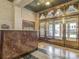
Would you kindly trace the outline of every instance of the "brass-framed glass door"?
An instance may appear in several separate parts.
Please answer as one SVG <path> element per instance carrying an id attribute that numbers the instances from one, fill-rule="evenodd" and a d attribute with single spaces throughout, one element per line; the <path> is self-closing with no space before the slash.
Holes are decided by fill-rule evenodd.
<path id="1" fill-rule="evenodd" d="M 66 35 L 65 46 L 72 47 L 73 48 L 77 48 L 78 46 L 78 38 L 77 40 L 78 36 L 78 17 L 68 17 L 70 18 L 66 18 L 66 23 L 65 21 L 66 25 Z"/>
<path id="2" fill-rule="evenodd" d="M 55 21 L 54 22 L 54 38 L 57 39 L 61 39 L 62 41 L 63 31 L 63 25 L 61 20 L 57 20 Z"/>
<path id="3" fill-rule="evenodd" d="M 47 38 L 53 38 L 53 21 L 51 20 L 52 21 L 47 21 L 47 32 L 46 30 L 47 33 L 46 34 Z"/>
<path id="4" fill-rule="evenodd" d="M 40 37 L 43 37 L 44 39 L 45 35 L 45 22 L 40 22 Z"/>
<path id="5" fill-rule="evenodd" d="M 67 20 L 66 23 L 66 39 L 72 41 L 76 41 L 77 37 L 77 29 L 78 25 L 77 22 L 77 18 L 69 18 L 68 22 Z"/>

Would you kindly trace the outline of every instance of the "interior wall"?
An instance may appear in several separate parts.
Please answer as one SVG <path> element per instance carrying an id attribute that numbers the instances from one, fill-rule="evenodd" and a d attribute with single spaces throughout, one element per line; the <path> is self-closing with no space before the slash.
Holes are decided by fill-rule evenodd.
<path id="1" fill-rule="evenodd" d="M 39 22 L 40 24 L 39 19 L 39 14 L 37 12 L 36 16 L 35 27 L 36 31 L 40 32 L 39 31 Z"/>
<path id="2" fill-rule="evenodd" d="M 15 9 L 15 25 L 14 23 L 15 29 L 19 29 L 17 30 L 22 29 L 22 22 L 23 20 L 35 22 L 36 18 L 35 19 L 36 14 L 33 12 L 27 9 L 16 6 L 14 7 Z"/>
<path id="3" fill-rule="evenodd" d="M 14 11 L 13 4 L 6 0 L 0 0 L 0 28 L 1 30 L 1 25 L 4 24 L 5 24 L 9 25 L 11 29 L 13 28 L 13 24 L 14 16 Z"/>
<path id="4" fill-rule="evenodd" d="M 34 13 L 34 12 L 24 8 L 22 8 L 22 20 L 31 21 L 35 22 L 36 18 L 36 13 Z"/>
<path id="5" fill-rule="evenodd" d="M 36 13 L 34 13 L 34 12 L 24 8 L 22 8 L 22 22 L 24 20 L 25 21 L 29 21 L 37 23 L 36 22 Z M 24 30 L 37 30 L 33 28 L 35 28 L 36 27 L 31 28 L 33 27 L 25 27 Z"/>
<path id="6" fill-rule="evenodd" d="M 35 22 L 36 18 L 36 14 L 34 12 L 24 8 L 17 6 L 13 4 L 7 0 L 0 0 L 0 28 L 1 30 L 1 25 L 4 24 L 6 24 L 10 26 L 10 29 L 22 29 L 22 20 L 32 21 Z"/>
<path id="7" fill-rule="evenodd" d="M 21 13 L 22 8 L 17 6 L 14 6 L 14 10 L 15 12 L 14 17 L 15 15 L 14 20 L 14 29 L 18 29 L 16 30 L 22 29 L 22 15 L 21 17 L 22 11 Z"/>

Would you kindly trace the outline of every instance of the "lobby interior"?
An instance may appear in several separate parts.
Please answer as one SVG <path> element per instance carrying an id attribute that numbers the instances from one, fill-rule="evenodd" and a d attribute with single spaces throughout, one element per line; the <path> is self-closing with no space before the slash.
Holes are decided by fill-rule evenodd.
<path id="1" fill-rule="evenodd" d="M 79 59 L 79 0 L 0 0 L 0 59 Z"/>

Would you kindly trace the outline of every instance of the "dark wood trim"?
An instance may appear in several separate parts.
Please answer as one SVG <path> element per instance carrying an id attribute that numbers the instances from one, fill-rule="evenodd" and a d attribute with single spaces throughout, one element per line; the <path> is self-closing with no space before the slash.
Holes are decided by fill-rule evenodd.
<path id="1" fill-rule="evenodd" d="M 78 36 L 77 34 L 78 38 L 78 50 L 79 48 L 79 15 L 78 18 Z M 78 5 L 78 10 L 79 8 L 79 3 Z"/>
<path id="2" fill-rule="evenodd" d="M 4 39 L 3 41 L 4 37 L 4 32 L 2 31 L 0 31 L 1 32 L 0 35 L 0 59 L 3 59 L 3 45 Z"/>
<path id="3" fill-rule="evenodd" d="M 77 25 L 78 23 L 77 30 L 77 38 L 78 48 L 79 50 L 79 17 L 78 15 Z"/>
<path id="4" fill-rule="evenodd" d="M 66 37 L 66 25 L 67 24 L 63 23 L 63 38 L 62 38 L 64 42 L 64 48 L 65 46 L 65 45 L 66 41 L 65 43 Z"/>

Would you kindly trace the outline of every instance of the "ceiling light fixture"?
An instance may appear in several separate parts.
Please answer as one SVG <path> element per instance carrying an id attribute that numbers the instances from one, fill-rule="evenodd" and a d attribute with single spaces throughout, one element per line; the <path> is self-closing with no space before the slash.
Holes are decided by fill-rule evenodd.
<path id="1" fill-rule="evenodd" d="M 43 4 L 47 5 L 51 5 L 49 4 L 54 0 L 38 0 L 37 5 Z"/>
<path id="2" fill-rule="evenodd" d="M 38 5 L 40 5 L 39 1 L 37 4 Z"/>
<path id="3" fill-rule="evenodd" d="M 45 5 L 50 5 L 50 2 L 46 2 Z"/>

